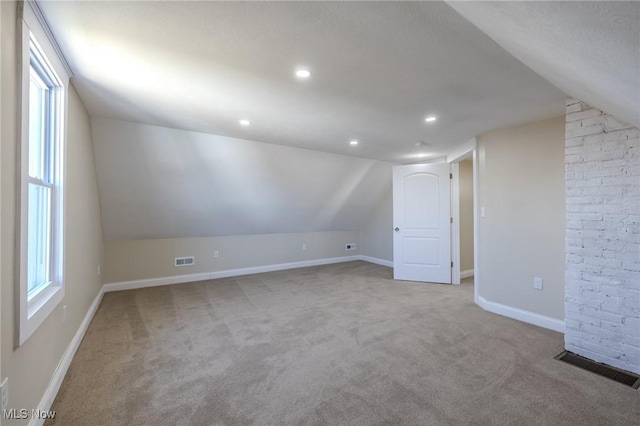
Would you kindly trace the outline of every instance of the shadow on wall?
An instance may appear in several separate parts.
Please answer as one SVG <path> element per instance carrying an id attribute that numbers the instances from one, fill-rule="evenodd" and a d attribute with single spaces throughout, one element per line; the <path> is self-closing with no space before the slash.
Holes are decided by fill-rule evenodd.
<path id="1" fill-rule="evenodd" d="M 105 236 L 107 240 L 127 239 L 168 238 L 325 231 L 330 230 L 361 230 L 390 186 L 392 164 L 384 162 L 174 129 L 106 119 L 95 119 L 92 121 Z"/>

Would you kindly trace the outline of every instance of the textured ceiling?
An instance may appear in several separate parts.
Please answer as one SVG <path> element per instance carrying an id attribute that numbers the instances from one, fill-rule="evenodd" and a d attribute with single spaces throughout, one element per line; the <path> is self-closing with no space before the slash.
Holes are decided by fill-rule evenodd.
<path id="1" fill-rule="evenodd" d="M 580 2 L 567 1 L 563 2 L 449 2 L 451 6 L 533 70 L 568 94 L 600 108 L 631 124 L 640 127 L 640 2 Z"/>
<path id="2" fill-rule="evenodd" d="M 408 163 L 443 155 L 468 139 L 487 130 L 563 114 L 564 93 L 533 72 L 446 4 L 439 2 L 67 2 L 41 1 L 41 7 L 75 74 L 74 83 L 91 115 L 227 136 L 404 163 Z M 308 66 L 313 74 L 309 81 L 297 81 L 292 74 L 296 66 Z M 438 122 L 428 125 L 423 120 L 429 114 L 438 115 Z M 240 117 L 252 120 L 250 128 L 237 125 Z M 361 141 L 355 148 L 347 144 L 352 138 Z M 415 146 L 421 141 L 427 143 L 421 149 Z"/>

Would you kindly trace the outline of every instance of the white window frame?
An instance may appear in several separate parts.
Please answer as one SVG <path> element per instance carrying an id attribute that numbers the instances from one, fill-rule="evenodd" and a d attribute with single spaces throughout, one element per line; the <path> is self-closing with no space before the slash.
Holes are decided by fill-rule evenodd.
<path id="1" fill-rule="evenodd" d="M 16 217 L 16 243 L 18 266 L 16 300 L 16 332 L 15 347 L 22 345 L 55 309 L 64 297 L 64 236 L 65 214 L 64 182 L 67 108 L 67 96 L 69 76 L 65 68 L 35 12 L 31 2 L 23 2 L 22 22 L 18 29 L 19 49 L 18 56 L 19 70 L 18 77 L 20 92 L 18 99 L 18 112 L 21 126 L 17 148 L 17 181 L 18 199 Z M 31 74 L 31 53 L 32 49 L 36 52 L 37 62 L 43 64 L 54 85 L 50 102 L 55 105 L 55 113 L 48 116 L 52 128 L 51 133 L 54 139 L 54 152 L 50 153 L 52 171 L 49 182 L 44 184 L 51 189 L 51 239 L 49 253 L 50 281 L 29 295 L 27 278 L 28 266 L 28 190 L 30 181 L 42 185 L 42 182 L 29 176 L 29 93 Z"/>

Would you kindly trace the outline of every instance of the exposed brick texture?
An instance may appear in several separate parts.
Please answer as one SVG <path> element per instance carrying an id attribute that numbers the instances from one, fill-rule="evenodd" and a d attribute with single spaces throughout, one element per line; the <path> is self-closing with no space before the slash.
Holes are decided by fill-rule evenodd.
<path id="1" fill-rule="evenodd" d="M 568 98 L 566 105 L 565 159 L 567 214 L 565 293 L 565 345 L 567 349 L 594 360 L 640 374 L 640 130 L 617 120 L 613 117 L 578 100 Z"/>

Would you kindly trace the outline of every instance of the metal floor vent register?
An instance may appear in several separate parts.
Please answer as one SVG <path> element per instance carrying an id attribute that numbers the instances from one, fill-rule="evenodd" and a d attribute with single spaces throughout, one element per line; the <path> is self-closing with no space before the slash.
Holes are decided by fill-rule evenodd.
<path id="1" fill-rule="evenodd" d="M 640 376 L 611 367 L 591 360 L 568 351 L 564 351 L 554 358 L 563 361 L 578 367 L 592 372 L 636 389 L 640 388 Z"/>

